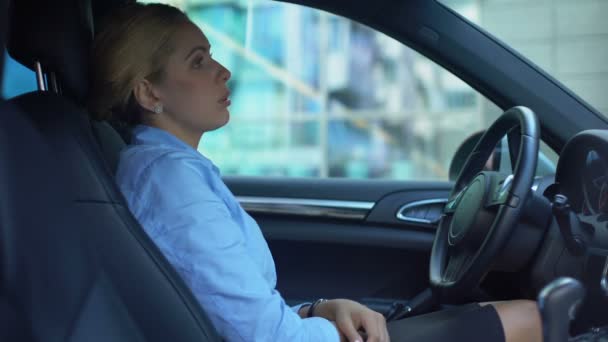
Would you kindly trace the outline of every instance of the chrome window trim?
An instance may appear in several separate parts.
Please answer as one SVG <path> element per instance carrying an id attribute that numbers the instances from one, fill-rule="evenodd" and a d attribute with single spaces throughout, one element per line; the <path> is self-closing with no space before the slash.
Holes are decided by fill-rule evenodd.
<path id="1" fill-rule="evenodd" d="M 47 91 L 47 90 L 44 78 L 43 70 L 40 61 L 36 61 L 35 64 L 35 73 L 37 82 L 38 90 L 41 91 Z"/>
<path id="2" fill-rule="evenodd" d="M 237 196 L 236 198 L 247 212 L 254 213 L 275 214 L 307 216 L 337 218 L 342 219 L 363 220 L 374 206 L 375 202 L 313 199 L 295 198 L 243 196 Z"/>
<path id="3" fill-rule="evenodd" d="M 405 216 L 403 215 L 403 211 L 412 208 L 425 205 L 441 203 L 446 204 L 449 200 L 446 198 L 437 198 L 433 199 L 430 199 L 411 202 L 404 205 L 400 207 L 396 214 L 396 218 L 401 221 L 413 223 L 419 223 L 431 225 L 434 223 L 427 219 L 423 219 Z"/>

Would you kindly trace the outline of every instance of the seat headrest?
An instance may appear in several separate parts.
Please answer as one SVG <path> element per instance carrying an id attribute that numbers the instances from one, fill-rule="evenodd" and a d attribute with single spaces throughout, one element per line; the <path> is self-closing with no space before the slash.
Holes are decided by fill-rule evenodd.
<path id="1" fill-rule="evenodd" d="M 0 85 L 4 84 L 3 83 L 4 59 L 6 38 L 6 34 L 8 22 L 7 8 L 8 6 L 8 0 L 0 0 Z"/>
<path id="2" fill-rule="evenodd" d="M 93 36 L 93 20 L 90 0 L 18 0 L 10 2 L 9 11 L 12 19 L 9 26 L 8 41 L 8 52 L 18 62 L 33 70 L 37 61 L 41 63 L 44 72 L 54 72 L 59 80 L 63 93 L 78 102 L 82 102 L 86 95 L 88 84 L 88 55 Z"/>

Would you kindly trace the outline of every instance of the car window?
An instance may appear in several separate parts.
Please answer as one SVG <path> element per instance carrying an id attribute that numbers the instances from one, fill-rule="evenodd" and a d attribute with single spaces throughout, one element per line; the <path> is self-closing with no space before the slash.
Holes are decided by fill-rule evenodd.
<path id="1" fill-rule="evenodd" d="M 605 95 L 605 90 L 608 86 L 608 21 L 604 19 L 608 9 L 608 2 L 583 0 L 573 1 L 540 0 L 536 1 L 494 0 L 438 0 L 442 3 L 476 24 L 506 43 L 573 91 L 584 100 L 606 115 L 608 111 L 608 99 Z"/>
<path id="2" fill-rule="evenodd" d="M 488 127 L 502 111 L 457 77 L 415 51 L 382 33 L 353 21 L 315 9 L 267 0 L 247 1 L 213 0 L 191 1 L 164 1 L 182 8 L 205 33 L 212 44 L 214 57 L 232 71 L 231 88 L 231 119 L 227 126 L 203 136 L 199 150 L 216 163 L 225 175 L 370 178 L 421 180 L 447 180 L 450 161 L 460 143 L 473 133 Z"/>
<path id="3" fill-rule="evenodd" d="M 559 157 L 558 154 L 547 145 L 541 141 L 539 147 L 539 151 L 535 176 L 540 177 L 554 175 Z M 513 169 L 510 156 L 510 150 L 506 136 L 505 136 L 498 145 L 496 151 L 500 151 L 499 160 L 497 167 L 489 168 L 490 170 L 503 172 L 509 174 L 513 172 Z"/>
<path id="4" fill-rule="evenodd" d="M 2 82 L 2 98 L 9 98 L 38 89 L 37 88 L 35 74 L 33 71 L 18 63 L 7 54 L 5 52 L 4 78 Z"/>

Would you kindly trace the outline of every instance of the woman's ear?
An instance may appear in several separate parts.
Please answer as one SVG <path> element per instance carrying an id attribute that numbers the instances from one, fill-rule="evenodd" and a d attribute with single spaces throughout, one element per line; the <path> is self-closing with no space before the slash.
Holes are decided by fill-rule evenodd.
<path id="1" fill-rule="evenodd" d="M 153 113 L 160 103 L 160 100 L 155 91 L 152 84 L 146 79 L 143 79 L 135 85 L 133 92 L 135 98 L 139 105 L 143 108 Z"/>

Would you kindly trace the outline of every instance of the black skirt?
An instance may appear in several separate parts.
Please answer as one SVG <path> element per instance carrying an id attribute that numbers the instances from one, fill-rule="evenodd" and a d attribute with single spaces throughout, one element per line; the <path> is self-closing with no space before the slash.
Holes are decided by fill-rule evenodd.
<path id="1" fill-rule="evenodd" d="M 392 321 L 387 324 L 391 342 L 446 342 L 450 341 L 477 342 L 505 342 L 505 334 L 497 312 L 492 305 L 469 304 L 462 306 L 455 307 L 436 312 L 396 321 Z"/>

